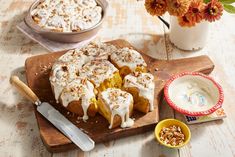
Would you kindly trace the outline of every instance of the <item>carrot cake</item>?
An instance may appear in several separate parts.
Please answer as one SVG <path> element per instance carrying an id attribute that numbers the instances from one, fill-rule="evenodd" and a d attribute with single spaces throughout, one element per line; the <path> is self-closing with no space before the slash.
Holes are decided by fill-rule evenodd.
<path id="1" fill-rule="evenodd" d="M 118 49 L 119 50 L 115 52 L 117 53 L 112 53 L 110 57 L 111 62 L 118 68 L 122 77 L 123 78 L 130 73 L 135 71 L 146 72 L 147 72 L 147 65 L 144 60 L 140 53 L 135 50 L 125 47 L 126 48 Z"/>
<path id="2" fill-rule="evenodd" d="M 98 100 L 99 112 L 102 115 L 107 119 L 110 125 L 109 128 L 114 128 L 118 126 L 121 126 L 122 128 L 131 127 L 134 123 L 134 122 L 130 117 L 132 113 L 133 109 L 133 98 L 131 94 L 116 88 L 108 88 L 108 89 L 99 94 Z"/>
<path id="3" fill-rule="evenodd" d="M 68 83 L 66 87 L 62 90 L 60 97 L 60 103 L 70 111 L 79 115 L 79 116 L 83 116 L 83 120 L 87 120 L 88 118 L 88 116 L 95 116 L 96 112 L 97 112 L 96 97 L 94 93 L 94 87 L 92 83 L 85 78 L 80 78 L 80 77 Z"/>
<path id="4" fill-rule="evenodd" d="M 125 90 L 133 95 L 134 99 L 134 109 L 135 109 L 141 112 L 146 113 L 154 110 L 154 88 L 155 86 L 154 81 L 154 77 L 153 75 L 149 73 L 145 73 L 135 72 L 136 73 L 132 73 L 126 76 L 123 81 L 124 83 L 123 87 L 124 89 Z"/>

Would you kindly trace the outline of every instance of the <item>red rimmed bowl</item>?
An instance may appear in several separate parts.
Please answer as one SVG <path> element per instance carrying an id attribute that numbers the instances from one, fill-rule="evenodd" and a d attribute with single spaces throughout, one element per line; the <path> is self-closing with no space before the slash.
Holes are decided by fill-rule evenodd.
<path id="1" fill-rule="evenodd" d="M 222 88 L 214 79 L 201 73 L 193 72 L 185 72 L 180 74 L 179 74 L 172 77 L 166 82 L 164 89 L 164 95 L 167 102 L 172 108 L 183 114 L 191 116 L 201 116 L 208 115 L 212 113 L 218 109 L 221 108 L 224 98 L 224 96 Z"/>

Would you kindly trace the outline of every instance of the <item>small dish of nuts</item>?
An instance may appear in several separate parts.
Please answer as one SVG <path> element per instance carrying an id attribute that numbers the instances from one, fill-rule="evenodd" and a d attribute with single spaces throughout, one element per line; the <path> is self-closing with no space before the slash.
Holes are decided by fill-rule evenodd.
<path id="1" fill-rule="evenodd" d="M 188 143 L 191 137 L 191 134 L 189 129 L 187 125 L 180 121 L 175 119 L 166 119 L 164 120 L 159 122 L 156 127 L 155 130 L 155 136 L 159 143 L 170 148 L 178 148 L 182 147 Z"/>

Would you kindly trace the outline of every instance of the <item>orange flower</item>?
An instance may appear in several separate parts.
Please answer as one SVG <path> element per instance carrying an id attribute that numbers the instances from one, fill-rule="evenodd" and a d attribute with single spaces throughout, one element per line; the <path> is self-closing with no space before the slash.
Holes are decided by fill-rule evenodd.
<path id="1" fill-rule="evenodd" d="M 181 17 L 178 17 L 179 26 L 180 25 L 183 27 L 192 27 L 196 25 L 196 21 L 192 20 L 190 20 L 190 18 L 186 15 L 185 15 Z"/>
<path id="2" fill-rule="evenodd" d="M 223 7 L 221 3 L 217 0 L 211 0 L 211 2 L 207 4 L 204 10 L 204 16 L 205 20 L 206 20 L 210 22 L 212 22 L 216 20 L 219 20 L 222 15 L 223 9 Z"/>
<path id="3" fill-rule="evenodd" d="M 198 23 L 202 21 L 204 17 L 203 11 L 205 7 L 205 6 L 202 0 L 192 0 L 192 1 L 186 14 L 185 15 L 190 21 L 194 21 L 194 22 Z"/>
<path id="4" fill-rule="evenodd" d="M 183 16 L 187 11 L 189 7 L 191 0 L 166 0 L 167 2 L 167 9 L 170 15 L 177 16 Z"/>
<path id="5" fill-rule="evenodd" d="M 160 16 L 164 14 L 166 12 L 167 8 L 166 0 L 145 0 L 145 7 L 147 11 L 147 12 L 153 16 Z"/>

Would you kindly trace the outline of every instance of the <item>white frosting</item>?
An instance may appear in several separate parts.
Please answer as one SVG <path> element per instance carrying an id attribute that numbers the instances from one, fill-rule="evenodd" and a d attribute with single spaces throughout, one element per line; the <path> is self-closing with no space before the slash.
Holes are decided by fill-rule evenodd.
<path id="1" fill-rule="evenodd" d="M 97 4 L 95 0 L 65 0 L 61 1 L 57 0 L 46 0 L 42 2 L 31 12 L 31 14 L 33 18 L 38 24 L 40 26 L 44 28 L 56 31 L 69 32 L 78 31 L 90 28 L 96 25 L 102 18 L 102 8 Z M 37 20 L 34 19 L 37 18 Z"/>
<path id="2" fill-rule="evenodd" d="M 86 6 L 89 7 L 87 6 L 91 7 L 95 7 L 97 4 L 95 0 L 78 0 L 80 3 L 81 4 L 85 6 L 86 8 Z"/>
<path id="3" fill-rule="evenodd" d="M 67 85 L 63 90 L 60 97 L 62 101 L 62 105 L 65 107 L 67 107 L 71 101 L 77 101 L 81 100 L 81 104 L 83 111 L 84 115 L 83 116 L 83 120 L 87 120 L 88 118 L 87 111 L 90 105 L 91 105 L 91 101 L 94 97 L 95 100 L 94 88 L 93 84 L 86 79 L 80 78 L 78 78 L 69 83 Z"/>
<path id="4" fill-rule="evenodd" d="M 96 59 L 94 60 L 104 59 L 108 59 L 108 58 L 111 53 L 116 51 L 117 49 L 114 45 L 98 42 L 92 42 L 88 44 L 87 45 L 80 49 L 76 49 L 70 50 L 60 57 L 58 60 L 64 62 L 79 62 L 76 64 L 80 64 L 82 65 L 90 61 Z"/>
<path id="5" fill-rule="evenodd" d="M 75 65 L 77 64 L 69 63 L 69 64 L 67 63 L 61 62 L 57 62 L 53 65 L 51 74 L 49 80 L 50 78 L 50 82 L 51 82 L 55 97 L 55 98 L 58 104 L 59 95 L 60 97 L 61 92 L 63 89 L 67 84 L 69 82 L 78 77 L 78 72 L 79 66 Z"/>
<path id="6" fill-rule="evenodd" d="M 89 58 L 85 56 L 82 51 L 79 51 L 79 49 L 72 49 L 74 50 L 70 50 L 60 57 L 58 60 L 64 62 L 73 62 L 75 64 L 79 65 L 79 67 L 82 67 L 85 63 L 89 61 L 88 59 Z"/>
<path id="7" fill-rule="evenodd" d="M 108 88 L 108 89 L 102 92 L 101 95 L 102 99 L 110 110 L 111 112 L 111 120 L 109 128 L 111 129 L 113 125 L 113 119 L 115 115 L 119 115 L 121 117 L 122 123 L 121 121 L 121 126 L 122 128 L 131 127 L 134 123 L 134 122 L 129 116 L 130 111 L 129 110 L 130 105 L 133 104 L 133 98 L 131 94 L 116 88 Z"/>
<path id="8" fill-rule="evenodd" d="M 56 101 L 61 100 L 63 106 L 67 107 L 69 103 L 73 101 L 77 101 L 81 100 L 81 103 L 84 113 L 83 119 L 86 120 L 88 118 L 87 114 L 87 110 L 91 104 L 90 100 L 95 97 L 94 91 L 94 87 L 97 88 L 107 79 L 113 78 L 114 73 L 118 72 L 118 70 L 113 64 L 108 61 L 110 55 L 115 62 L 121 67 L 126 66 L 130 67 L 134 72 L 137 66 L 147 66 L 141 55 L 137 51 L 127 48 L 118 49 L 114 46 L 110 44 L 102 43 L 96 43 L 92 42 L 80 49 L 76 49 L 70 50 L 59 58 L 55 64 L 53 65 L 50 80 L 54 93 Z M 134 122 L 129 116 L 129 108 L 130 104 L 133 104 L 133 100 L 132 95 L 119 89 L 115 89 L 111 88 L 102 93 L 102 96 L 106 103 L 109 107 L 112 113 L 110 128 L 112 127 L 113 123 L 113 119 L 115 115 L 119 115 L 122 121 L 121 126 L 123 128 L 132 126 Z M 148 100 L 150 105 L 150 112 L 154 109 L 153 105 L 154 95 L 154 78 L 151 74 L 147 73 L 132 73 L 134 74 L 127 75 L 124 79 L 124 87 L 137 87 L 139 90 L 139 95 L 142 96 Z M 113 95 L 112 93 L 116 93 L 114 98 L 109 97 L 110 94 Z M 83 5 L 81 0 L 76 2 Z M 119 105 L 118 107 L 115 105 Z"/>
<path id="9" fill-rule="evenodd" d="M 106 60 L 94 60 L 90 62 L 89 62 L 82 67 L 79 71 L 81 77 L 85 77 L 89 79 L 93 84 L 94 82 L 95 87 L 99 87 L 101 83 L 102 83 L 107 79 L 112 78 L 114 73 L 119 70 L 115 67 L 115 66 L 108 61 Z"/>
<path id="10" fill-rule="evenodd" d="M 152 74 L 148 73 L 140 73 L 136 72 L 125 76 L 124 81 L 124 87 L 133 87 L 138 89 L 139 91 L 139 95 L 145 98 L 149 101 L 150 107 L 150 111 L 153 111 L 154 109 L 154 104 L 153 106 L 154 100 L 154 86 L 155 88 L 154 80 L 154 76 Z"/>
<path id="11" fill-rule="evenodd" d="M 104 43 L 97 43 L 91 42 L 91 43 L 87 45 L 81 49 L 78 49 L 70 50 L 59 58 L 57 62 L 53 65 L 52 70 L 52 74 L 50 77 L 50 81 L 52 85 L 55 94 L 55 98 L 58 103 L 58 101 L 59 97 L 63 88 L 67 85 L 68 81 L 71 81 L 76 78 L 79 74 L 79 69 L 81 69 L 83 65 L 89 62 L 94 59 L 108 59 L 109 54 L 115 50 L 116 50 L 116 47 L 112 45 Z M 99 64 L 104 67 L 103 71 L 104 70 L 106 69 L 106 66 L 110 66 L 110 70 L 109 68 L 106 76 L 103 75 L 104 78 L 109 78 L 110 75 L 111 77 L 112 70 L 117 72 L 117 70 L 110 62 L 106 61 L 104 63 Z M 63 71 L 63 66 L 67 67 L 68 71 Z M 81 75 L 85 77 L 85 74 Z M 102 83 L 102 80 L 98 80 L 96 81 L 101 81 Z M 99 67 L 99 65 L 96 66 Z M 98 75 L 95 76 L 98 77 Z"/>
<path id="12" fill-rule="evenodd" d="M 138 66 L 143 67 L 141 66 L 147 67 L 147 65 L 144 60 L 140 53 L 135 50 L 134 50 L 126 47 L 121 49 L 120 49 L 115 53 L 114 53 L 110 56 L 111 60 L 115 62 L 117 65 L 117 66 L 121 68 L 122 67 L 126 66 L 130 68 L 132 70 L 130 71 L 135 71 Z"/>
<path id="13" fill-rule="evenodd" d="M 170 98 L 173 102 L 174 103 L 182 108 L 182 109 L 195 112 L 200 111 L 204 111 L 208 110 L 216 104 L 219 98 L 219 94 L 218 90 L 211 81 L 199 76 L 195 76 L 185 75 L 175 80 L 170 84 L 169 89 L 169 94 Z"/>
<path id="14" fill-rule="evenodd" d="M 92 42 L 90 43 L 81 49 L 79 50 L 81 51 L 87 56 L 88 56 L 90 60 L 97 59 L 95 60 L 100 59 L 108 59 L 108 56 L 114 52 L 118 51 L 117 50 L 117 49 L 114 45 L 100 42 Z"/>

